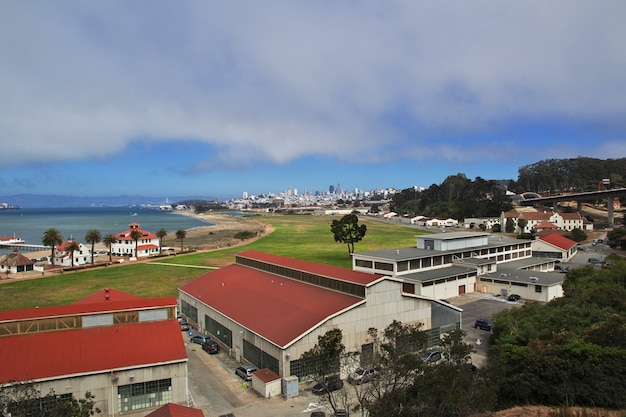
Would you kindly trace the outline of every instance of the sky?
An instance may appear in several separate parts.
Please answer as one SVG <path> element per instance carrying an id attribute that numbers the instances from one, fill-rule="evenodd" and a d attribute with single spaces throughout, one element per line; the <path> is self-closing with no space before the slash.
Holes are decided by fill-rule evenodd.
<path id="1" fill-rule="evenodd" d="M 133 1 L 5 0 L 0 3 L 0 195 L 49 194 L 88 196 L 146 195 L 151 196 L 185 195 L 229 197 L 297 189 L 299 193 L 329 190 L 330 185 L 362 190 L 419 187 L 442 183 L 447 176 L 463 173 L 470 179 L 517 179 L 519 168 L 545 159 L 587 157 L 603 159 L 626 157 L 626 4 L 623 0 L 435 1 L 406 0 L 200 1 L 137 0 Z"/>

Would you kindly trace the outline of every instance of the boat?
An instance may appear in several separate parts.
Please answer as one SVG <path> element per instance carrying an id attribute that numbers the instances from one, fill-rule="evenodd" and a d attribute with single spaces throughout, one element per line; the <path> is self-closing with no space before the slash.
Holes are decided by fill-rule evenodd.
<path id="1" fill-rule="evenodd" d="M 20 209 L 21 209 L 21 206 L 17 205 L 10 204 L 6 203 L 0 203 L 0 210 Z"/>
<path id="2" fill-rule="evenodd" d="M 25 242 L 24 240 L 18 237 L 14 236 L 10 236 L 6 237 L 0 237 L 0 246 L 7 246 L 19 244 L 24 244 Z"/>

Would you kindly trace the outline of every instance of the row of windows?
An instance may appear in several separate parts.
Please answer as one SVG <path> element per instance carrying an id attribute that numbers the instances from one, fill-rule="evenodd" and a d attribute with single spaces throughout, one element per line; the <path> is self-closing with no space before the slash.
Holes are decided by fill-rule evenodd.
<path id="1" fill-rule="evenodd" d="M 503 246 L 495 248 L 486 248 L 454 254 L 447 254 L 409 260 L 398 261 L 396 265 L 397 272 L 404 272 L 412 270 L 418 270 L 435 266 L 452 264 L 454 257 L 462 258 L 460 259 L 479 257 L 487 257 L 487 259 L 501 261 L 515 259 L 525 256 L 531 256 L 531 252 L 529 248 L 529 244 L 519 244 L 515 245 Z M 361 268 L 373 269 L 383 271 L 393 271 L 394 264 L 390 263 L 360 259 L 355 259 L 355 266 Z M 490 257 L 487 255 L 495 255 L 500 253 L 500 255 Z"/>
<path id="2" fill-rule="evenodd" d="M 243 355 L 248 361 L 256 366 L 260 369 L 266 368 L 278 375 L 279 373 L 279 363 L 278 359 L 277 359 L 253 344 L 247 340 L 243 340 Z"/>
<path id="3" fill-rule="evenodd" d="M 523 283 L 519 283 L 508 281 L 495 279 L 485 278 L 480 278 L 481 281 L 486 282 L 492 282 L 498 284 L 515 286 L 528 288 L 530 284 Z M 542 291 L 542 286 L 540 285 L 534 285 L 534 289 L 536 293 L 541 293 Z"/>
<path id="4" fill-rule="evenodd" d="M 207 332 L 213 335 L 218 339 L 224 344 L 230 348 L 233 346 L 232 341 L 232 331 L 221 324 L 215 320 L 205 315 L 205 328 Z"/>
<path id="5" fill-rule="evenodd" d="M 166 404 L 172 401 L 172 397 L 171 378 L 159 380 L 143 382 L 120 386 L 118 388 L 118 411 L 123 412 L 145 408 L 156 407 Z"/>
<path id="6" fill-rule="evenodd" d="M 442 284 L 446 282 L 451 282 L 472 277 L 476 277 L 476 274 L 461 274 L 456 276 L 438 279 L 433 281 L 427 281 L 422 283 L 422 287 L 426 287 L 431 286 L 434 284 L 437 285 Z"/>
<path id="7" fill-rule="evenodd" d="M 365 289 L 363 285 L 339 280 L 299 270 L 292 269 L 287 267 L 271 264 L 256 260 L 245 258 L 237 257 L 237 264 L 248 266 L 263 271 L 286 277 L 311 284 L 326 288 L 361 297 L 365 297 Z"/>

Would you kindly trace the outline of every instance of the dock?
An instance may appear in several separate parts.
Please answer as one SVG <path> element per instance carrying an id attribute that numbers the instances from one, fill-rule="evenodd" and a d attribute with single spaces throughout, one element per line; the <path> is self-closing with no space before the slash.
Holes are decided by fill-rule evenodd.
<path id="1" fill-rule="evenodd" d="M 22 249 L 31 251 L 35 251 L 50 250 L 53 248 L 51 246 L 39 245 L 34 244 L 18 243 L 4 243 L 0 242 L 0 248 L 16 248 L 21 250 Z"/>

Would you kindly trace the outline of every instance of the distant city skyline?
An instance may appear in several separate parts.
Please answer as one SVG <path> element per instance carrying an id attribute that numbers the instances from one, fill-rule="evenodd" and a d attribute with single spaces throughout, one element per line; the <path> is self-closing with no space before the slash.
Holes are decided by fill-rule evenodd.
<path id="1" fill-rule="evenodd" d="M 605 159 L 626 157 L 626 24 L 626 1 L 609 0 L 598 3 L 579 0 L 443 3 L 429 1 L 349 2 L 175 2 L 160 0 L 89 2 L 33 1 L 0 1 L 0 195 L 32 194 L 95 197 L 125 195 L 235 197 L 288 190 L 323 191 L 340 183 L 343 190 L 424 187 L 442 183 L 448 176 L 463 173 L 470 179 L 517 179 L 519 168 L 542 160 L 587 157 Z"/>

